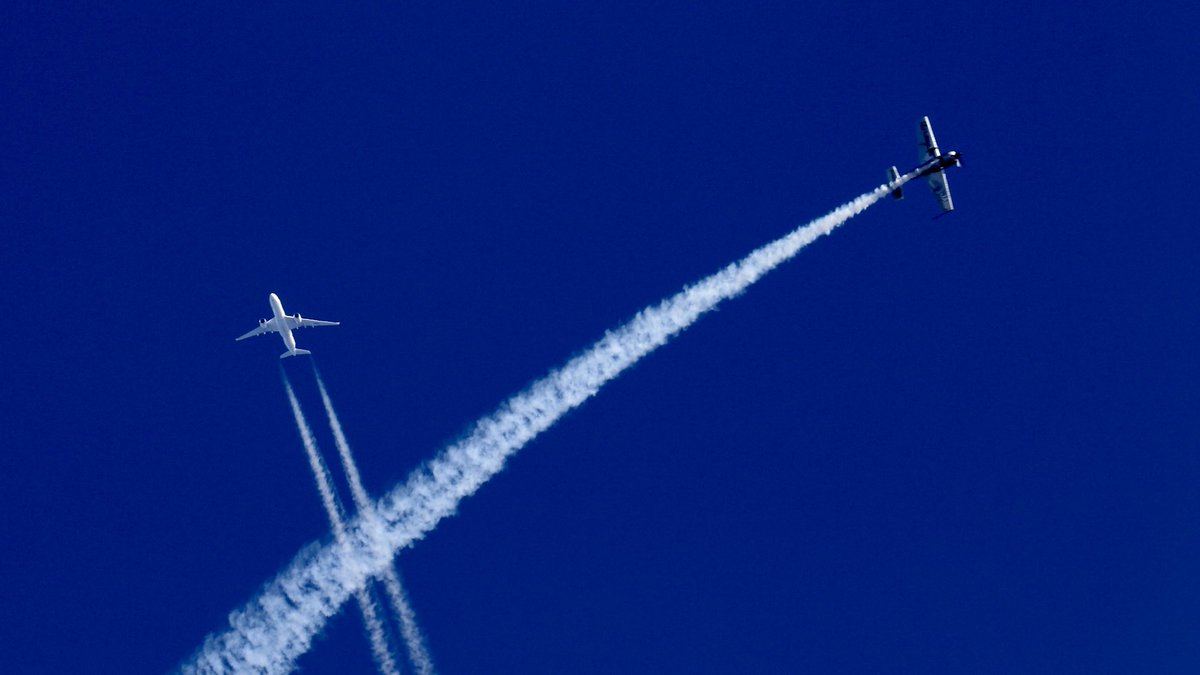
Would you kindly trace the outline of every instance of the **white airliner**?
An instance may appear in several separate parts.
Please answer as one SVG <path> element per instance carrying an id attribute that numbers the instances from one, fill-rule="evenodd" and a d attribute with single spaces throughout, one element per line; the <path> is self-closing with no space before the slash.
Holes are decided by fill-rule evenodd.
<path id="1" fill-rule="evenodd" d="M 961 166 L 962 155 L 955 150 L 942 154 L 937 145 L 928 116 L 920 121 L 919 138 L 919 160 L 921 164 L 913 170 L 919 172 L 918 176 L 928 176 L 928 181 L 935 196 L 938 200 L 942 210 L 939 216 L 951 212 L 954 208 L 944 170 L 952 166 Z M 889 185 L 898 182 L 900 175 L 895 166 L 888 170 Z M 902 187 L 898 187 L 891 193 L 894 199 L 903 199 Z"/>
<path id="2" fill-rule="evenodd" d="M 288 350 L 279 356 L 281 358 L 312 353 L 308 350 L 297 348 L 292 331 L 297 328 L 319 326 L 337 326 L 341 322 L 334 322 L 303 318 L 299 313 L 289 316 L 284 313 L 279 297 L 274 293 L 270 293 L 269 301 L 274 317 L 270 319 L 260 319 L 259 326 L 236 339 L 238 341 L 251 337 L 271 332 L 278 332 Z"/>

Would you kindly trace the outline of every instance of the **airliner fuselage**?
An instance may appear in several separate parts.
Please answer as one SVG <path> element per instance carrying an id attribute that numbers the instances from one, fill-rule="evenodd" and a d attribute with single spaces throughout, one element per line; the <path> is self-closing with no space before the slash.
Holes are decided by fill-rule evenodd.
<path id="1" fill-rule="evenodd" d="M 288 323 L 279 298 L 274 292 L 269 294 L 269 301 L 277 326 L 276 330 L 280 335 L 286 347 L 293 355 L 296 351 L 296 342 Z"/>

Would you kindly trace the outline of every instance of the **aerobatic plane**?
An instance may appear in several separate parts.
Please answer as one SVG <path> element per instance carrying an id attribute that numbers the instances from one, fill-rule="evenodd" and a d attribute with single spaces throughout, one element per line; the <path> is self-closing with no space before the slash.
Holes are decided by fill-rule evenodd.
<path id="1" fill-rule="evenodd" d="M 955 150 L 942 154 L 937 145 L 928 116 L 922 118 L 919 127 L 919 164 L 914 170 L 918 177 L 927 176 L 930 186 L 942 209 L 939 217 L 954 210 L 953 204 L 944 170 L 952 166 L 961 166 L 961 154 Z M 899 183 L 900 175 L 895 165 L 888 170 L 888 185 Z M 893 199 L 903 199 L 902 187 L 898 186 L 891 192 Z"/>
<path id="2" fill-rule="evenodd" d="M 260 319 L 259 326 L 236 339 L 238 341 L 251 337 L 271 332 L 278 332 L 288 350 L 280 355 L 279 359 L 304 354 L 312 354 L 309 350 L 297 348 L 295 339 L 291 332 L 295 329 L 306 327 L 339 325 L 340 322 L 334 322 L 303 318 L 299 313 L 289 316 L 285 314 L 278 296 L 271 292 L 268 299 L 273 313 L 273 319 Z"/>

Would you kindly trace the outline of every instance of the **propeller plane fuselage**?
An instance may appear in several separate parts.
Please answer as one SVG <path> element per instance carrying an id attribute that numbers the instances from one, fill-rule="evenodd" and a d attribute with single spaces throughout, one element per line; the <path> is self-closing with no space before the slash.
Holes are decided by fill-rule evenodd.
<path id="1" fill-rule="evenodd" d="M 929 184 L 942 209 L 940 216 L 953 211 L 954 207 L 944 171 L 953 166 L 961 166 L 962 156 L 958 151 L 950 151 L 943 154 L 938 147 L 928 117 L 923 117 L 919 124 L 919 158 L 921 163 L 909 173 L 909 177 L 928 177 Z M 888 185 L 894 187 L 891 192 L 894 199 L 903 199 L 903 194 L 901 176 L 894 165 L 888 172 Z"/>

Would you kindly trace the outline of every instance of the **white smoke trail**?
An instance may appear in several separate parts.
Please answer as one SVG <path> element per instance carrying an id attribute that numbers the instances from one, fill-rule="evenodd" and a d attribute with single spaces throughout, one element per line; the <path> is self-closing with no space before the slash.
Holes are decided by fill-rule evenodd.
<path id="1" fill-rule="evenodd" d="M 337 545 L 344 549 L 348 544 L 345 534 L 345 525 L 341 507 L 336 497 L 332 481 L 327 468 L 317 449 L 315 441 L 285 372 L 281 369 L 281 375 L 292 410 L 323 505 L 328 515 Z M 399 675 L 399 670 L 388 645 L 385 632 L 372 598 L 364 587 L 354 592 L 362 613 L 377 666 L 384 675 Z"/>
<path id="2" fill-rule="evenodd" d="M 416 621 L 415 613 L 411 606 L 400 580 L 394 561 L 382 570 L 381 576 L 386 592 L 400 623 L 401 632 L 415 670 L 422 675 L 431 675 L 435 672 L 432 659 L 428 652 L 424 638 Z M 314 361 L 313 369 L 320 393 L 350 487 L 351 493 L 357 512 L 367 518 L 376 516 L 372 501 L 363 486 L 358 468 L 325 386 Z"/>
<path id="3" fill-rule="evenodd" d="M 374 505 L 377 516 L 360 515 L 346 532 L 352 541 L 347 547 L 308 548 L 248 605 L 229 616 L 230 630 L 209 637 L 198 653 L 182 668 L 187 672 L 288 672 L 326 621 L 349 596 L 390 563 L 395 552 L 431 531 L 438 521 L 454 512 L 457 504 L 501 469 L 506 458 L 596 392 L 599 388 L 726 299 L 734 297 L 810 243 L 869 207 L 898 185 L 883 185 L 777 240 L 654 306 L 642 310 L 630 322 L 607 334 L 587 350 L 503 404 L 497 412 L 479 421 L 468 435 L 417 470 Z M 904 184 L 916 175 L 910 172 L 897 183 Z"/>

